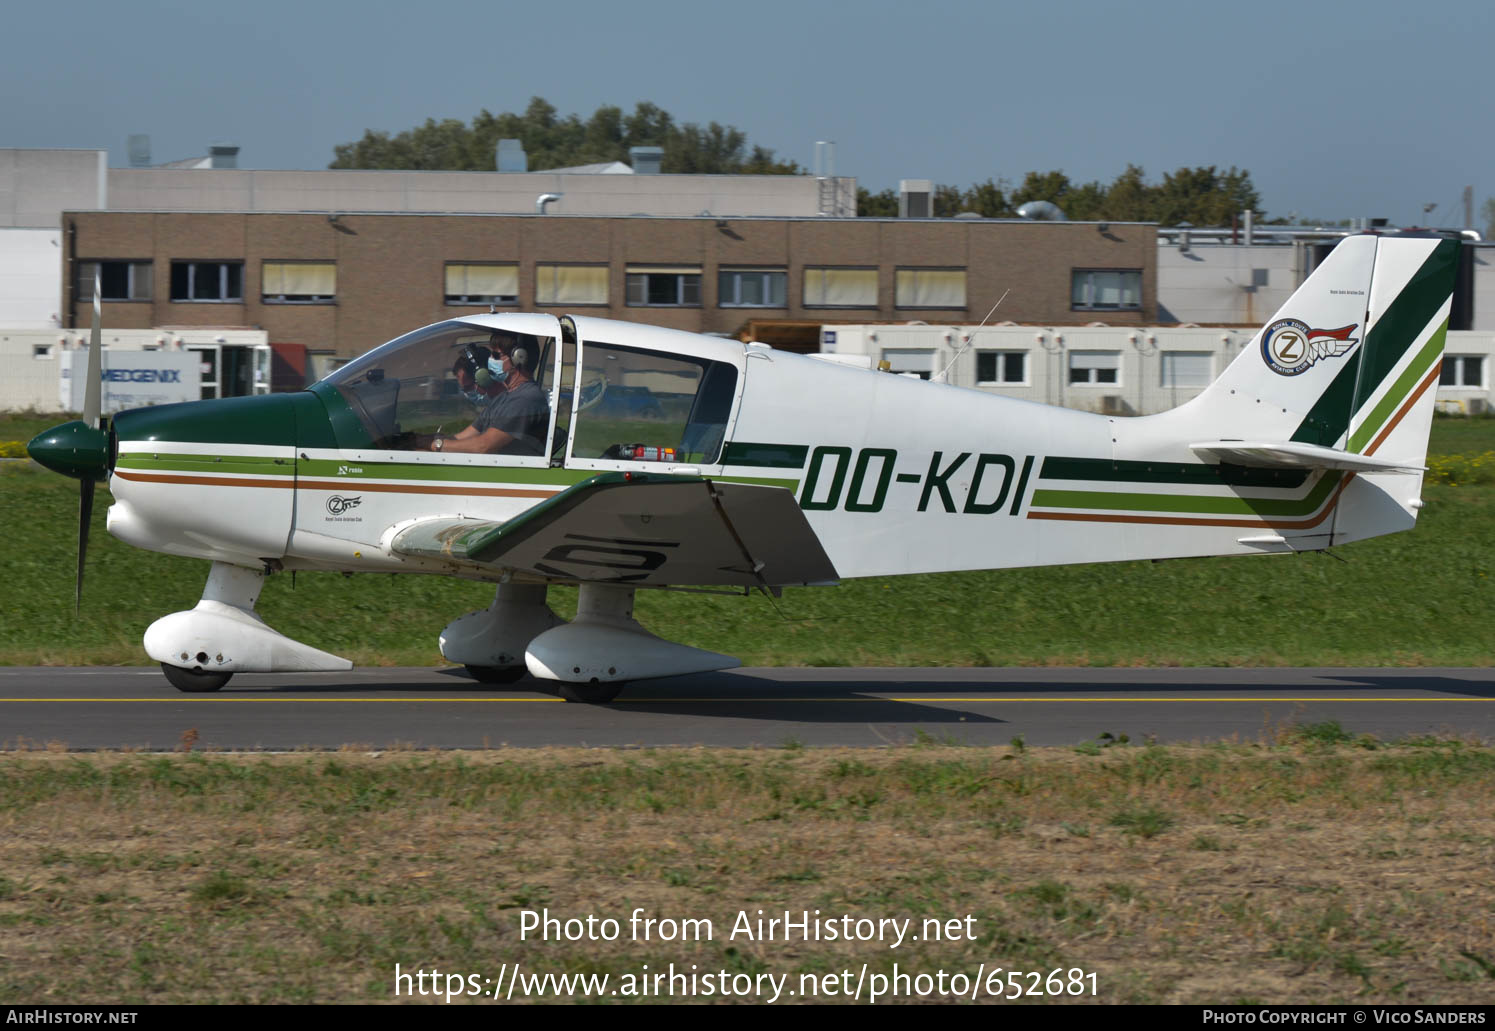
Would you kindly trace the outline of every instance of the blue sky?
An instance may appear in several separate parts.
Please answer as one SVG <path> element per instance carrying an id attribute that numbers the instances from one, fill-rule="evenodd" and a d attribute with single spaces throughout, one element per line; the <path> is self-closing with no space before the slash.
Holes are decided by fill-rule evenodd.
<path id="1" fill-rule="evenodd" d="M 112 164 L 123 165 L 128 134 L 149 133 L 155 162 L 203 154 L 213 139 L 239 143 L 243 168 L 319 168 L 368 128 L 399 132 L 429 117 L 469 119 L 480 110 L 522 110 L 532 95 L 544 96 L 564 114 L 651 100 L 684 121 L 722 121 L 808 168 L 818 138 L 837 141 L 836 171 L 875 191 L 914 177 L 965 186 L 989 177 L 1017 182 L 1029 170 L 1063 169 L 1073 180 L 1111 180 L 1131 161 L 1153 178 L 1185 164 L 1248 168 L 1268 214 L 1329 219 L 1380 215 L 1406 225 L 1422 220 L 1423 204 L 1436 204 L 1432 224 L 1462 225 L 1461 190 L 1474 186 L 1476 211 L 1495 191 L 1495 136 L 1489 129 L 1494 4 L 1470 2 L 1250 3 L 1099 2 L 1001 3 L 898 2 L 610 3 L 512 3 L 439 0 L 402 4 L 269 0 L 248 4 L 80 0 L 71 4 L 15 4 L 7 10 L 5 60 L 0 63 L 0 147 L 108 148 Z"/>

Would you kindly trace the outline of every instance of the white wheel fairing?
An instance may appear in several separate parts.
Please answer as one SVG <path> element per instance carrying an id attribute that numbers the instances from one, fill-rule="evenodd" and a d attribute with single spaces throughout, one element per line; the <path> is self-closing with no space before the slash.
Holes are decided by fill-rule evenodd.
<path id="1" fill-rule="evenodd" d="M 163 664 L 201 673 L 320 671 L 341 671 L 353 668 L 350 661 L 288 638 L 267 626 L 253 610 L 265 575 L 259 570 L 215 561 L 200 601 L 193 609 L 173 613 L 155 621 L 145 632 L 144 645 L 148 656 Z"/>

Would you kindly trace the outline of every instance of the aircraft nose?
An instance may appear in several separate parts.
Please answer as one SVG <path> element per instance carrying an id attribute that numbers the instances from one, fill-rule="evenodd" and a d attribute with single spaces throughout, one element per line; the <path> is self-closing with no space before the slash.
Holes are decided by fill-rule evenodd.
<path id="1" fill-rule="evenodd" d="M 34 438 L 27 444 L 27 453 L 38 463 L 58 473 L 81 480 L 104 480 L 108 472 L 108 435 L 106 431 L 90 427 L 84 421 L 74 420 L 45 431 Z"/>

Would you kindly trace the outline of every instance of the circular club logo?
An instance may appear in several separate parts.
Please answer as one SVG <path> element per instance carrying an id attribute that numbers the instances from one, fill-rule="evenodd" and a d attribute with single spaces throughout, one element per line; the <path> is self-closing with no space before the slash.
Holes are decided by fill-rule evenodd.
<path id="1" fill-rule="evenodd" d="M 350 497 L 333 495 L 326 501 L 326 508 L 329 515 L 340 516 L 361 503 L 361 496 Z"/>
<path id="2" fill-rule="evenodd" d="M 1262 337 L 1262 351 L 1265 362 L 1276 373 L 1286 376 L 1298 375 L 1315 363 L 1309 344 L 1310 327 L 1297 319 L 1281 319 L 1268 326 Z"/>

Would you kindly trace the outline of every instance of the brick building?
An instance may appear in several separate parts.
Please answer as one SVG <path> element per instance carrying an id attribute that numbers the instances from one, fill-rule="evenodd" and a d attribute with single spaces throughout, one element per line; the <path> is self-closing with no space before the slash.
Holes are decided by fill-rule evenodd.
<path id="1" fill-rule="evenodd" d="M 499 310 L 573 311 L 699 332 L 735 335 L 802 350 L 817 349 L 821 325 L 840 322 L 979 322 L 1006 291 L 996 322 L 1145 325 L 1157 320 L 1157 239 L 1154 225 L 947 219 L 869 219 L 798 217 L 692 217 L 487 214 L 71 211 L 62 214 L 64 327 L 87 326 L 95 265 L 104 279 L 104 324 L 121 329 L 204 325 L 263 328 L 270 338 L 347 358 L 418 326 L 496 305 Z"/>

